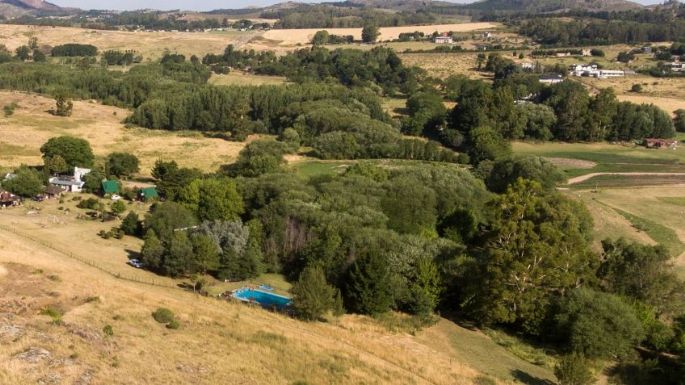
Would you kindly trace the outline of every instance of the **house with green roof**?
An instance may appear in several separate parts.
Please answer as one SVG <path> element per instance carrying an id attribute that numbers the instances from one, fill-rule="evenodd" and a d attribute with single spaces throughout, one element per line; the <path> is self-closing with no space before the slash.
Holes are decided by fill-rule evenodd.
<path id="1" fill-rule="evenodd" d="M 119 182 L 115 180 L 104 180 L 102 183 L 102 190 L 104 195 L 110 195 L 119 193 L 120 189 Z"/>
<path id="2" fill-rule="evenodd" d="M 141 188 L 138 193 L 139 199 L 146 202 L 158 199 L 159 197 L 158 191 L 157 191 L 156 187 L 148 187 L 144 188 Z"/>

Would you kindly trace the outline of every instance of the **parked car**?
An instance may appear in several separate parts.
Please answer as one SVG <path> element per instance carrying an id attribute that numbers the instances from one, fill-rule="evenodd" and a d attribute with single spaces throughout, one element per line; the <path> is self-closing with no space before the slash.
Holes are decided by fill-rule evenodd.
<path id="1" fill-rule="evenodd" d="M 129 265 L 136 268 L 140 268 L 139 269 L 144 267 L 144 263 L 141 261 L 137 259 L 131 259 L 126 263 Z"/>

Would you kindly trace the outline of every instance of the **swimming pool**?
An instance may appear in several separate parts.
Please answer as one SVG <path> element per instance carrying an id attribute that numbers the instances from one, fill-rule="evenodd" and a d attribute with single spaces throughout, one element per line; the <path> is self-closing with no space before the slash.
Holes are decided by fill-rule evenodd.
<path id="1" fill-rule="evenodd" d="M 258 302 L 262 307 L 269 308 L 283 308 L 288 306 L 291 302 L 290 298 L 272 293 L 262 291 L 249 288 L 242 288 L 233 292 L 232 296 L 237 299 L 244 302 Z"/>

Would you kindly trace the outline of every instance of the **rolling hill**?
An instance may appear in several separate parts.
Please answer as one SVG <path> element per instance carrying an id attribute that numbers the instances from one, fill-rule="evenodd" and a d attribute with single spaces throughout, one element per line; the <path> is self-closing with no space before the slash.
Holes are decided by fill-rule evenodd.
<path id="1" fill-rule="evenodd" d="M 461 6 L 465 9 L 492 12 L 534 12 L 539 13 L 558 12 L 570 10 L 605 11 L 615 11 L 642 8 L 640 4 L 626 0 L 485 0 Z"/>
<path id="2" fill-rule="evenodd" d="M 41 0 L 0 0 L 0 15 L 9 18 L 25 15 L 53 14 L 66 12 L 66 10 L 54 4 Z"/>

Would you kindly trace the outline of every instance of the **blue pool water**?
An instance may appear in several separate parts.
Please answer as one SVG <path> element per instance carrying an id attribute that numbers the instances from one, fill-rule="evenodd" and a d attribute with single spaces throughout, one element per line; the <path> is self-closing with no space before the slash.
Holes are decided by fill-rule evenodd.
<path id="1" fill-rule="evenodd" d="M 242 288 L 233 292 L 233 297 L 244 302 L 257 302 L 263 307 L 270 308 L 274 307 L 281 308 L 288 306 L 291 302 L 290 298 L 272 293 L 262 291 L 248 288 Z"/>

